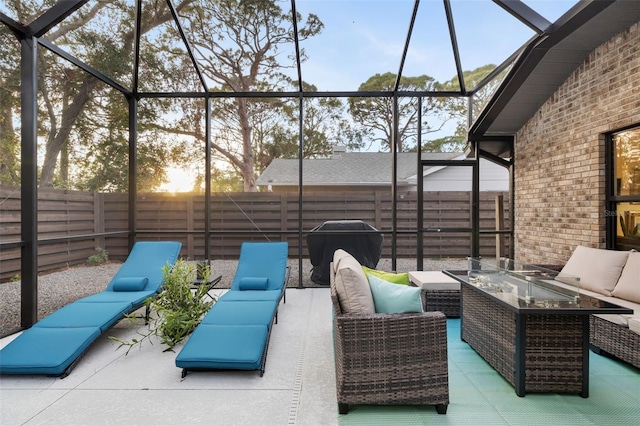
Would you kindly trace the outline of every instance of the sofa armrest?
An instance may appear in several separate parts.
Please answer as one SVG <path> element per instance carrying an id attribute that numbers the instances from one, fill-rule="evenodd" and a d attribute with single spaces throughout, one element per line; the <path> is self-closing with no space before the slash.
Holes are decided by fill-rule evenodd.
<path id="1" fill-rule="evenodd" d="M 438 413 L 444 414 L 449 401 L 446 317 L 441 311 L 403 314 L 334 315 L 334 340 L 337 396 L 339 411 L 344 414 L 348 411 L 348 404 L 414 404 L 419 405 L 434 404 Z"/>
<path id="2" fill-rule="evenodd" d="M 420 313 L 395 314 L 345 315 L 334 315 L 334 334 L 336 357 L 336 363 L 346 363 L 352 368 L 357 365 L 362 368 L 373 368 L 388 365 L 396 366 L 400 363 L 406 367 L 412 365 L 418 368 L 423 369 L 430 364 L 434 363 L 447 366 L 447 343 L 446 316 L 440 312 L 422 312 Z"/>

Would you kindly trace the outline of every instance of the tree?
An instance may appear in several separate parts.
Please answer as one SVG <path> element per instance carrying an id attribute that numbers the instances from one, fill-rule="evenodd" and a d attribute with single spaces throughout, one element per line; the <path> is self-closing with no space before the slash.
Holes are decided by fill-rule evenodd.
<path id="1" fill-rule="evenodd" d="M 346 106 L 340 98 L 312 98 L 305 101 L 303 113 L 303 132 L 304 158 L 315 158 L 326 157 L 332 153 L 334 146 L 341 145 L 353 150 L 364 147 L 364 137 L 370 133 L 367 129 L 355 127 L 346 117 Z M 317 86 L 303 82 L 303 90 L 308 91 L 317 91 Z"/>
<path id="2" fill-rule="evenodd" d="M 394 126 L 393 112 L 394 108 L 394 97 L 352 97 L 348 99 L 349 111 L 354 121 L 369 131 L 374 131 L 374 141 L 379 142 L 385 151 L 390 151 L 393 146 Z M 398 139 L 395 144 L 399 153 L 411 149 L 410 142 L 417 134 L 417 119 L 418 115 L 417 98 L 398 98 Z M 401 77 L 399 87 L 400 91 L 434 91 L 440 86 L 433 78 L 426 75 L 416 77 Z M 388 72 L 383 74 L 376 74 L 360 85 L 359 91 L 393 91 L 397 77 L 395 74 Z M 442 108 L 441 100 L 434 98 L 424 98 L 423 103 L 423 132 L 430 132 L 438 130 L 443 124 L 442 120 L 436 125 L 430 123 L 428 115 L 439 115 Z"/>
<path id="3" fill-rule="evenodd" d="M 487 103 L 495 92 L 504 77 L 506 71 L 501 72 L 493 79 L 481 87 L 477 87 L 489 74 L 495 70 L 496 66 L 492 64 L 488 64 L 469 71 L 464 71 L 463 76 L 467 89 L 473 92 L 472 101 L 473 115 L 477 116 Z M 448 109 L 452 117 L 457 123 L 459 128 L 462 128 L 464 133 L 468 127 L 467 119 L 468 103 L 466 96 L 465 98 L 451 98 L 448 102 Z M 444 90 L 459 90 L 458 76 L 454 76 L 442 86 Z"/>
<path id="4" fill-rule="evenodd" d="M 45 152 L 40 174 L 40 187 L 50 187 L 55 184 L 70 187 L 69 183 L 58 181 L 70 176 L 67 165 L 72 157 L 81 158 L 84 152 L 104 148 L 104 153 L 94 152 L 97 156 L 107 157 L 112 149 L 106 143 L 128 138 L 128 123 L 119 116 L 108 116 L 109 113 L 121 114 L 122 110 L 104 110 L 102 99 L 120 97 L 116 91 L 105 86 L 97 79 L 40 48 L 38 84 L 41 110 L 38 116 L 47 116 L 46 120 L 40 119 L 39 136 L 45 139 Z M 133 11 L 130 2 L 122 0 L 106 0 L 83 6 L 45 36 L 48 40 L 60 46 L 71 46 L 72 50 L 79 47 L 84 54 L 82 61 L 118 81 L 131 81 L 134 32 L 132 27 Z M 141 33 L 144 34 L 172 19 L 171 13 L 163 2 L 144 2 Z M 6 7 L 22 22 L 30 22 L 48 7 L 30 0 L 9 0 Z M 120 174 L 121 178 L 116 187 L 122 187 L 123 177 L 126 183 L 127 156 L 120 163 L 111 162 L 108 167 L 124 169 L 125 174 L 114 170 L 113 176 Z M 2 83 L 20 78 L 17 65 L 12 72 L 2 74 Z M 175 4 L 178 12 L 195 0 L 185 0 Z M 13 132 L 5 127 L 0 130 L 3 141 Z M 97 174 L 88 185 L 97 188 L 101 188 Z M 153 174 L 161 176 L 162 163 L 157 163 Z M 10 85 L 14 99 L 19 98 L 19 90 Z M 109 134 L 111 138 L 96 140 L 105 134 Z M 147 165 L 139 159 L 139 165 L 144 169 Z M 105 187 L 112 187 L 111 182 L 105 181 Z M 59 172 L 57 184 L 55 172 L 58 167 Z M 88 123 L 97 127 L 82 127 Z M 95 117 L 102 117 L 101 121 L 91 119 Z M 103 17 L 109 13 L 108 21 Z"/>
<path id="5" fill-rule="evenodd" d="M 188 32 L 195 35 L 191 42 L 200 59 L 204 75 L 218 86 L 213 90 L 240 92 L 275 90 L 290 81 L 283 71 L 294 66 L 293 58 L 286 64 L 280 61 L 280 49 L 293 45 L 294 39 L 291 13 L 284 13 L 278 2 L 262 0 L 222 0 L 214 2 L 204 2 L 190 8 L 183 15 L 187 22 Z M 252 119 L 260 110 L 250 98 L 236 97 L 227 102 L 223 100 L 215 100 L 217 120 L 223 123 L 212 143 L 213 148 L 242 174 L 245 192 L 257 191 L 256 180 L 256 163 L 252 134 Z M 301 41 L 318 34 L 323 26 L 318 17 L 310 13 L 304 23 L 298 13 L 298 34 Z M 300 54 L 304 61 L 304 50 Z M 226 143 L 220 143 L 226 138 Z"/>
<path id="6" fill-rule="evenodd" d="M 465 149 L 466 145 L 466 140 L 465 135 L 458 132 L 452 136 L 447 136 L 440 138 L 429 140 L 422 144 L 422 152 L 461 152 Z"/>
<path id="7" fill-rule="evenodd" d="M 340 98 L 306 98 L 303 105 L 302 121 L 303 158 L 320 158 L 329 156 L 333 151 L 334 146 L 342 145 L 352 150 L 364 147 L 364 137 L 362 129 L 355 128 L 351 122 L 346 118 L 346 106 Z M 258 135 L 262 143 L 255 146 L 258 154 L 258 169 L 261 173 L 270 163 L 274 158 L 298 158 L 300 137 L 299 132 L 299 108 L 295 107 L 289 106 L 281 110 L 287 115 L 287 120 L 283 121 L 280 113 L 277 121 L 270 126 L 257 126 L 254 119 L 254 136 Z M 317 91 L 317 87 L 313 84 L 302 82 L 303 90 L 312 92 Z"/>
<path id="8" fill-rule="evenodd" d="M 456 129 L 454 135 L 447 136 L 440 138 L 425 141 L 422 145 L 422 151 L 427 152 L 459 152 L 463 151 L 467 144 L 468 118 L 468 101 L 466 97 L 452 97 L 443 102 L 443 112 L 448 115 L 448 120 L 453 120 L 456 124 Z M 464 71 L 463 76 L 467 89 L 473 91 L 472 102 L 472 108 L 476 116 L 487 103 L 499 85 L 506 71 L 498 74 L 498 76 L 481 87 L 477 87 L 489 74 L 495 70 L 496 66 L 492 64 L 488 64 L 470 71 Z M 442 90 L 451 91 L 459 90 L 459 85 L 458 76 L 454 77 L 441 85 Z"/>
<path id="9" fill-rule="evenodd" d="M 14 119 L 14 110 L 19 104 L 20 83 L 19 76 L 19 54 L 20 48 L 17 42 L 8 36 L 0 38 L 0 159 L 0 183 L 7 184 L 20 185 L 20 163 L 18 158 L 19 152 L 19 140 L 13 125 Z"/>

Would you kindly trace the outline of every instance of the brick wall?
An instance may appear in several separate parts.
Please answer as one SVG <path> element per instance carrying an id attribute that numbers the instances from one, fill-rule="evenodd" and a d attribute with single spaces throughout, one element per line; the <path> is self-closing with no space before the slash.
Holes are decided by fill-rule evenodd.
<path id="1" fill-rule="evenodd" d="M 517 259 L 527 262 L 564 264 L 577 244 L 593 247 L 605 248 L 605 133 L 640 123 L 640 25 L 636 24 L 594 50 L 517 134 L 515 149 L 515 246 Z"/>

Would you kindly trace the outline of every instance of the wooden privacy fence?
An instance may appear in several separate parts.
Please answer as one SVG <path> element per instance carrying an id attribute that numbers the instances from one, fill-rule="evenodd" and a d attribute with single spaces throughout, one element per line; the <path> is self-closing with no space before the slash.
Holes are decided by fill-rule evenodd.
<path id="1" fill-rule="evenodd" d="M 286 240 L 290 245 L 289 257 L 297 258 L 300 249 L 299 228 L 304 237 L 310 230 L 328 220 L 363 220 L 385 234 L 382 257 L 391 257 L 392 200 L 388 191 L 337 191 L 339 192 L 305 193 L 300 207 L 297 193 L 212 193 L 210 209 L 210 258 L 215 259 L 237 259 L 242 240 Z M 85 263 L 98 247 L 107 249 L 110 259 L 124 260 L 128 252 L 128 194 L 90 193 L 42 188 L 38 193 L 39 272 Z M 175 240 L 183 243 L 182 255 L 191 259 L 203 259 L 205 255 L 205 200 L 202 194 L 181 194 L 150 193 L 138 195 L 136 217 L 137 240 Z M 471 194 L 467 192 L 429 192 L 424 195 L 424 228 L 466 228 L 471 226 L 470 217 Z M 402 257 L 415 257 L 417 240 L 417 197 L 415 193 L 399 194 L 397 208 L 397 256 Z M 20 242 L 20 192 L 19 187 L 0 185 L 0 243 Z M 424 234 L 424 257 L 464 257 L 470 255 L 470 233 L 429 233 Z M 0 248 L 0 280 L 6 281 L 20 272 L 20 248 Z M 483 192 L 481 196 L 480 223 L 483 230 L 496 230 L 496 197 L 505 193 Z M 496 236 L 481 237 L 481 255 L 494 256 L 496 252 Z M 50 241 L 54 238 L 120 232 L 118 236 L 105 236 L 67 241 Z M 499 217 L 506 218 L 503 228 L 510 228 L 507 202 Z M 305 237 L 302 242 L 303 257 L 308 257 Z"/>

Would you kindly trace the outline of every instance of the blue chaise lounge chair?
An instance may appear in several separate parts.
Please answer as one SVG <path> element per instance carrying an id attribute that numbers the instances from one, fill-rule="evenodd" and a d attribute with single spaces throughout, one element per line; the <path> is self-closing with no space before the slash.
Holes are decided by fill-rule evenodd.
<path id="1" fill-rule="evenodd" d="M 100 335 L 129 313 L 143 306 L 145 300 L 160 292 L 163 282 L 162 267 L 168 264 L 172 265 L 177 260 L 181 247 L 180 242 L 137 242 L 128 257 L 104 291 L 81 299 L 63 307 L 44 318 L 23 332 L 0 351 L 0 374 L 40 374 L 66 377 L 84 352 Z"/>
<path id="2" fill-rule="evenodd" d="M 246 242 L 242 244 L 238 266 L 229 291 L 221 296 L 194 331 L 176 358 L 176 366 L 182 369 L 182 377 L 186 376 L 188 370 L 259 370 L 261 377 L 264 373 L 268 345 L 272 325 L 275 321 L 280 300 L 285 297 L 288 270 L 287 266 L 288 246 L 287 242 Z"/>

